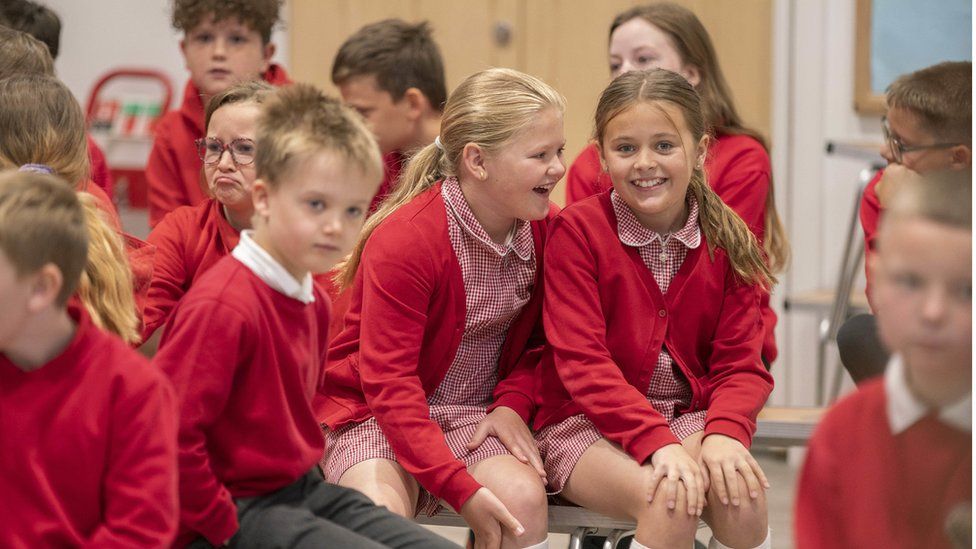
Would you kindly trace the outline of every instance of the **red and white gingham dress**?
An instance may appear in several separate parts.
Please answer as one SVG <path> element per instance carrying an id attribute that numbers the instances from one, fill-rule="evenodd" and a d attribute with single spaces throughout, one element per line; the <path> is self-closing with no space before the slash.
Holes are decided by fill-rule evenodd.
<path id="1" fill-rule="evenodd" d="M 664 237 L 642 226 L 624 201 L 612 190 L 611 200 L 617 220 L 618 236 L 623 244 L 637 248 L 640 256 L 651 271 L 662 293 L 666 293 L 671 282 L 686 257 L 688 249 L 693 249 L 701 245 L 701 235 L 698 223 L 698 206 L 693 197 L 689 197 L 689 213 L 687 221 L 680 230 Z M 584 414 L 579 414 L 539 430 L 536 436 L 544 462 L 551 495 L 561 492 L 572 471 L 587 448 L 603 436 Z M 666 349 L 662 348 L 655 365 L 646 395 L 655 410 L 665 417 L 672 432 L 679 440 L 704 429 L 706 411 L 702 410 L 678 415 L 678 410 L 688 406 L 692 398 L 691 387 Z"/>
<path id="2" fill-rule="evenodd" d="M 495 437 L 490 437 L 476 450 L 468 451 L 466 445 L 483 419 L 498 381 L 498 361 L 510 324 L 529 300 L 536 269 L 533 237 L 530 223 L 518 220 L 508 245 L 500 245 L 492 241 L 469 208 L 456 179 L 450 178 L 442 184 L 442 195 L 447 209 L 449 238 L 461 268 L 465 292 L 466 313 L 464 333 L 453 361 L 440 385 L 428 398 L 430 417 L 444 430 L 446 442 L 456 457 L 470 466 L 489 457 L 510 453 Z M 380 458 L 396 461 L 395 455 L 374 417 L 357 425 L 348 426 L 326 434 L 329 451 L 324 464 L 325 478 L 334 484 L 349 467 L 366 460 Z M 417 513 L 432 515 L 439 511 L 440 501 L 422 488 Z"/>

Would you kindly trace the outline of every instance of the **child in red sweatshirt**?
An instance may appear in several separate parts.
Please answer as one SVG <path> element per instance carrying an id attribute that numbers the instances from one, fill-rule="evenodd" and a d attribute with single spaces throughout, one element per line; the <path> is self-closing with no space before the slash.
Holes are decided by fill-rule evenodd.
<path id="1" fill-rule="evenodd" d="M 0 519 L 0 537 L 6 547 L 168 547 L 175 535 L 177 523 L 177 408 L 171 385 L 165 376 L 119 339 L 97 328 L 85 308 L 72 298 L 88 261 L 89 234 L 83 208 L 70 185 L 52 175 L 29 172 L 0 175 L 0 421 L 0 492 L 4 504 Z"/>
<path id="2" fill-rule="evenodd" d="M 219 0 L 175 0 L 172 19 L 173 26 L 185 34 L 179 45 L 191 77 L 185 88 L 183 102 L 179 110 L 167 113 L 156 125 L 155 139 L 146 170 L 149 197 L 150 225 L 155 226 L 169 212 L 182 205 L 195 205 L 206 200 L 207 196 L 201 173 L 202 163 L 196 152 L 195 141 L 205 136 L 204 106 L 211 97 L 238 83 L 261 79 L 277 86 L 289 81 L 284 69 L 271 61 L 276 47 L 270 40 L 272 29 L 278 20 L 280 0 L 241 0 L 229 3 Z"/>
<path id="3" fill-rule="evenodd" d="M 875 281 L 872 292 L 881 339 L 894 353 L 883 376 L 864 383 L 854 394 L 838 402 L 825 416 L 812 439 L 799 484 L 795 517 L 797 545 L 800 549 L 877 547 L 898 548 L 952 548 L 946 531 L 957 508 L 971 508 L 972 456 L 971 446 L 972 320 L 971 295 L 972 288 L 971 177 L 968 173 L 942 173 L 904 182 L 890 200 L 881 221 L 876 252 L 871 257 Z"/>
<path id="4" fill-rule="evenodd" d="M 181 526 L 178 545 L 192 542 L 239 547 L 295 546 L 300 541 L 311 546 L 376 547 L 378 543 L 401 547 L 438 547 L 438 538 L 376 506 L 359 493 L 324 482 L 316 467 L 324 452 L 324 436 L 312 410 L 312 400 L 322 387 L 330 302 L 312 282 L 311 272 L 320 272 L 336 261 L 355 238 L 382 170 L 376 144 L 355 114 L 306 84 L 283 88 L 267 101 L 257 129 L 257 177 L 252 190 L 255 210 L 254 230 L 242 232 L 239 245 L 196 281 L 170 317 L 155 363 L 173 379 L 180 402 L 180 474 Z"/>

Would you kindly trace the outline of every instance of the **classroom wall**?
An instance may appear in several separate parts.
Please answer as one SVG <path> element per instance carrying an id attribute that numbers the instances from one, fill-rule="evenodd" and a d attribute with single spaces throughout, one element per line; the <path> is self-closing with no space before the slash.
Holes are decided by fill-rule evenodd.
<path id="1" fill-rule="evenodd" d="M 857 115 L 853 109 L 854 0 L 826 0 L 817 3 L 800 0 L 772 0 L 772 93 L 770 125 L 777 200 L 794 246 L 792 267 L 782 278 L 776 301 L 788 294 L 832 285 L 835 281 L 858 174 L 867 162 L 829 156 L 823 150 L 827 139 L 881 141 L 878 117 Z M 186 77 L 178 47 L 179 35 L 169 27 L 169 3 L 163 0 L 47 0 L 48 5 L 60 13 L 64 25 L 61 54 L 55 66 L 60 76 L 84 104 L 96 78 L 112 67 L 126 65 L 155 66 L 170 76 L 179 95 Z M 815 382 L 814 369 L 819 319 L 810 313 L 781 314 L 779 329 L 781 357 L 773 370 L 777 383 L 772 402 L 794 405 L 813 404 Z M 279 60 L 289 67 L 289 30 L 287 26 L 275 33 Z M 709 0 L 698 3 L 705 10 L 710 2 L 725 0 Z M 321 60 L 325 68 L 332 60 Z"/>

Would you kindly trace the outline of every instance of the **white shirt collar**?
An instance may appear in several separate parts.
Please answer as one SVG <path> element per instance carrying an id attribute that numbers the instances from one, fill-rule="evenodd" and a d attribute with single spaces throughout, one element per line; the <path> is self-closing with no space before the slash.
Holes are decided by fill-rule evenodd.
<path id="1" fill-rule="evenodd" d="M 302 281 L 299 281 L 293 276 L 264 249 L 253 240 L 253 230 L 243 230 L 241 234 L 239 244 L 231 251 L 233 256 L 252 271 L 255 275 L 275 290 L 287 296 L 300 301 L 306 304 L 314 302 L 313 282 L 311 274 L 307 273 Z"/>
<path id="2" fill-rule="evenodd" d="M 887 401 L 887 411 L 889 423 L 892 433 L 896 435 L 906 430 L 928 413 L 928 407 L 917 399 L 911 391 L 908 385 L 904 364 L 902 358 L 896 354 L 890 360 L 884 375 L 884 382 Z M 972 397 L 971 393 L 963 399 L 939 410 L 939 419 L 949 425 L 968 432 L 972 432 Z"/>

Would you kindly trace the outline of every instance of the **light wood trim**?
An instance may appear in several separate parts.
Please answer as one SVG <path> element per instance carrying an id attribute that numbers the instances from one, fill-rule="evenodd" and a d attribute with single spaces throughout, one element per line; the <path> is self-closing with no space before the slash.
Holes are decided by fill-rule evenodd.
<path id="1" fill-rule="evenodd" d="M 871 86 L 871 58 L 872 28 L 872 0 L 857 0 L 856 7 L 856 22 L 855 81 L 854 106 L 857 112 L 867 115 L 883 115 L 886 109 L 884 95 L 874 93 Z"/>

